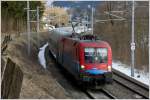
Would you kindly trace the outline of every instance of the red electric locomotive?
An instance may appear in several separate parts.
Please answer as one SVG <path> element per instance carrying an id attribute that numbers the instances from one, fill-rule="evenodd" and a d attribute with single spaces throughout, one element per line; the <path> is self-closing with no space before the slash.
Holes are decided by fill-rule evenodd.
<path id="1" fill-rule="evenodd" d="M 49 44 L 50 50 L 58 62 L 68 71 L 80 82 L 84 83 L 99 84 L 103 81 L 108 82 L 112 82 L 112 70 L 111 72 L 112 64 L 112 53 L 111 48 L 108 43 L 100 40 L 97 40 L 95 36 L 93 35 L 88 34 L 82 35 L 78 35 L 72 34 L 71 29 L 72 28 L 66 27 L 62 28 L 57 28 L 51 31 L 50 34 L 50 39 Z"/>

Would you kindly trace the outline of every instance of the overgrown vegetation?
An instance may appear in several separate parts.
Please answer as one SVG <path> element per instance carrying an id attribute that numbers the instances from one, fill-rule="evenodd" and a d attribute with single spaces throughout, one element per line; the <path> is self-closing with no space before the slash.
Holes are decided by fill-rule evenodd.
<path id="1" fill-rule="evenodd" d="M 25 9 L 23 9 L 27 7 L 27 1 L 2 1 L 1 4 L 1 22 L 2 20 L 1 25 L 2 33 L 16 33 L 25 32 L 26 30 L 26 25 L 27 21 L 26 23 L 27 18 L 25 17 L 27 17 L 27 13 Z M 44 6 L 42 2 L 40 1 L 30 1 L 30 9 L 38 9 L 36 8 L 37 6 L 42 7 L 39 9 L 43 10 L 44 8 Z M 43 11 L 40 11 L 40 19 L 43 13 Z M 32 29 L 35 25 L 35 23 L 34 23 L 31 25 Z"/>
<path id="2" fill-rule="evenodd" d="M 109 21 L 97 23 L 94 24 L 95 30 L 94 34 L 95 33 L 99 34 L 103 39 L 104 40 L 109 42 L 112 48 L 114 61 L 115 60 L 119 60 L 122 62 L 130 65 L 131 63 L 131 51 L 130 47 L 131 39 L 131 27 L 132 15 L 131 11 L 132 7 L 132 2 L 126 1 L 114 1 L 110 2 L 102 2 L 98 9 L 97 14 L 99 14 L 100 15 L 96 15 L 96 19 L 102 19 L 100 20 L 110 19 L 114 19 L 116 18 L 103 13 L 106 11 L 110 12 L 111 11 L 123 11 L 119 13 L 112 13 L 115 14 L 115 15 L 124 17 L 127 20 L 121 21 Z M 148 71 L 149 66 L 148 48 L 148 42 L 149 20 L 148 16 L 149 14 L 149 10 L 148 2 L 144 1 L 146 2 L 141 1 L 143 2 L 135 2 L 135 41 L 136 45 L 135 56 L 135 67 L 139 69 L 143 69 L 146 71 Z"/>

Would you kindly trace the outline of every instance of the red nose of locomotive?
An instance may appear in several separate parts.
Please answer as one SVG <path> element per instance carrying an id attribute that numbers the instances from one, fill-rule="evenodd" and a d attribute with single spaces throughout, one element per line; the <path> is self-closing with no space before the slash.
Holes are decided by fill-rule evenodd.
<path id="1" fill-rule="evenodd" d="M 108 64 L 104 63 L 100 64 L 85 64 L 87 63 L 83 64 L 79 67 L 81 67 L 81 71 L 91 70 L 92 69 L 101 70 L 105 72 L 111 72 L 112 68 L 112 66 Z M 94 73 L 93 72 L 93 74 L 94 74 Z"/>
<path id="2" fill-rule="evenodd" d="M 112 79 L 112 70 L 111 72 L 112 66 L 112 58 L 111 49 L 108 44 L 107 44 L 103 42 L 99 43 L 84 44 L 84 47 L 82 49 L 81 60 L 80 73 L 80 77 L 81 77 L 83 81 L 90 81 L 94 79 L 94 80 L 98 80 L 98 81 L 103 79 L 104 80 L 108 81 Z"/>

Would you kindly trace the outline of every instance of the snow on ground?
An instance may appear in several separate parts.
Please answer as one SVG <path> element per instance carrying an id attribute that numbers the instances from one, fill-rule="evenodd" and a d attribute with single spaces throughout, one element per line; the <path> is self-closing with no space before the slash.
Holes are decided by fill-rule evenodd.
<path id="1" fill-rule="evenodd" d="M 131 77 L 131 71 L 131 66 L 124 64 L 123 64 L 119 61 L 113 61 L 112 66 L 113 68 Z M 133 78 L 139 81 L 148 85 L 149 85 L 149 75 L 148 71 L 147 73 L 141 70 L 139 70 L 135 69 L 135 74 L 134 75 L 136 76 L 131 78 Z"/>
<path id="2" fill-rule="evenodd" d="M 45 49 L 48 45 L 48 43 L 47 43 L 42 47 L 41 47 L 39 52 L 38 57 L 40 63 L 46 70 L 46 66 L 45 53 Z"/>

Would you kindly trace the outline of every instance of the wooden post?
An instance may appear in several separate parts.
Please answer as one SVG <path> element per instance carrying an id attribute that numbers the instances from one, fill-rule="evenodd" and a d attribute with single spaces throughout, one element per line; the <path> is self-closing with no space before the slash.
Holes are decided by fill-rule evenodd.
<path id="1" fill-rule="evenodd" d="M 14 99 L 19 98 L 20 93 L 22 84 L 23 77 L 23 73 L 20 69 L 15 63 L 11 61 L 12 60 L 8 58 L 7 61 L 7 63 L 5 67 L 4 65 L 4 69 L 2 73 L 2 79 L 1 90 L 2 94 L 1 92 L 1 98 L 4 99 Z"/>

